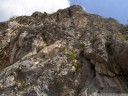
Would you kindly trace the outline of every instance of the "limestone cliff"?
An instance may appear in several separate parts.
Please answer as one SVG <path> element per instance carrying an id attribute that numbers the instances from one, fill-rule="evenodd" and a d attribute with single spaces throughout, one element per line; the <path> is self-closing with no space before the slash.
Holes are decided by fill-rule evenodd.
<path id="1" fill-rule="evenodd" d="M 128 93 L 128 80 L 127 76 L 128 72 L 128 36 L 127 32 L 128 28 L 124 25 L 120 24 L 115 20 L 111 18 L 104 18 L 100 16 L 93 14 L 86 13 L 80 6 L 75 5 L 65 9 L 59 10 L 55 13 L 51 14 L 36 12 L 29 16 L 21 16 L 6 22 L 1 22 L 0 25 L 0 96 L 90 96 L 94 93 Z"/>

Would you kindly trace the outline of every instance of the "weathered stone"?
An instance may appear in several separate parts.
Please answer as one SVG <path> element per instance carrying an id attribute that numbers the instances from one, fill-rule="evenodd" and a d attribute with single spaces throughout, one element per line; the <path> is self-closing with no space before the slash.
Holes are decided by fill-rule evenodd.
<path id="1" fill-rule="evenodd" d="M 128 71 L 128 51 L 127 30 L 126 26 L 120 24 L 115 20 L 111 18 L 104 18 L 100 16 L 86 13 L 80 6 L 75 5 L 68 8 L 62 10 L 58 10 L 56 13 L 50 14 L 38 12 L 33 13 L 31 16 L 20 16 L 13 20 L 1 23 L 0 24 L 0 96 L 89 96 L 87 95 L 94 96 L 99 93 L 128 93 L 128 85 L 127 81 Z"/>

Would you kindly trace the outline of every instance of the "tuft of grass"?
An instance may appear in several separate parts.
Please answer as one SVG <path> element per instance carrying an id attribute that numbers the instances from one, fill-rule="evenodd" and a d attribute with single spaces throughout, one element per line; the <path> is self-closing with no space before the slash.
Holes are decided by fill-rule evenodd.
<path id="1" fill-rule="evenodd" d="M 80 65 L 77 59 L 73 59 L 70 63 L 72 63 L 70 64 L 76 68 L 77 71 L 81 66 L 81 63 Z"/>
<path id="2" fill-rule="evenodd" d="M 62 90 L 64 91 L 62 92 L 67 92 L 69 89 L 69 87 L 65 84 L 64 83 Z"/>
<path id="3" fill-rule="evenodd" d="M 54 72 L 55 75 L 60 75 L 58 74 L 62 71 L 60 69 L 56 69 Z"/>
<path id="4" fill-rule="evenodd" d="M 118 33 L 113 34 L 115 35 L 116 39 L 122 41 L 126 41 L 127 40 L 126 36 L 123 35 Z"/>
<path id="5" fill-rule="evenodd" d="M 85 46 L 84 42 L 80 41 L 80 47 L 83 49 Z"/>
<path id="6" fill-rule="evenodd" d="M 67 56 L 71 58 L 76 58 L 77 56 L 75 52 L 73 51 L 68 51 Z"/>

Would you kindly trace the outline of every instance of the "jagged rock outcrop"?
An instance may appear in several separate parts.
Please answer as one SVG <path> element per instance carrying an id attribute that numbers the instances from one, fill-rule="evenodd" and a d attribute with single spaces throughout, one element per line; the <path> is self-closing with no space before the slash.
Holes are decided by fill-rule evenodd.
<path id="1" fill-rule="evenodd" d="M 111 18 L 104 18 L 100 16 L 93 14 L 86 13 L 80 6 L 75 5 L 65 9 L 59 10 L 55 13 L 51 14 L 36 12 L 29 16 L 21 16 L 9 21 L 0 23 L 0 96 L 86 96 L 101 93 L 128 93 L 128 80 L 127 76 L 128 72 L 128 42 L 127 27 L 119 23 L 115 20 Z"/>

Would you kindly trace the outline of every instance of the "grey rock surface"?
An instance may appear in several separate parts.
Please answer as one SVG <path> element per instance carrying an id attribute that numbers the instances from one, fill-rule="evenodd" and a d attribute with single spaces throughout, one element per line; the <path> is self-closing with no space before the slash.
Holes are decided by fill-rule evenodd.
<path id="1" fill-rule="evenodd" d="M 115 20 L 111 18 L 104 18 L 100 16 L 93 14 L 86 13 L 80 6 L 74 5 L 66 9 L 60 10 L 59 9 L 56 13 L 50 14 L 38 12 L 33 13 L 31 16 L 21 16 L 9 21 L 0 23 L 0 96 L 96 96 L 93 94 L 104 93 L 128 93 L 128 80 L 127 76 L 128 72 L 128 45 L 127 26 L 120 24 Z"/>

